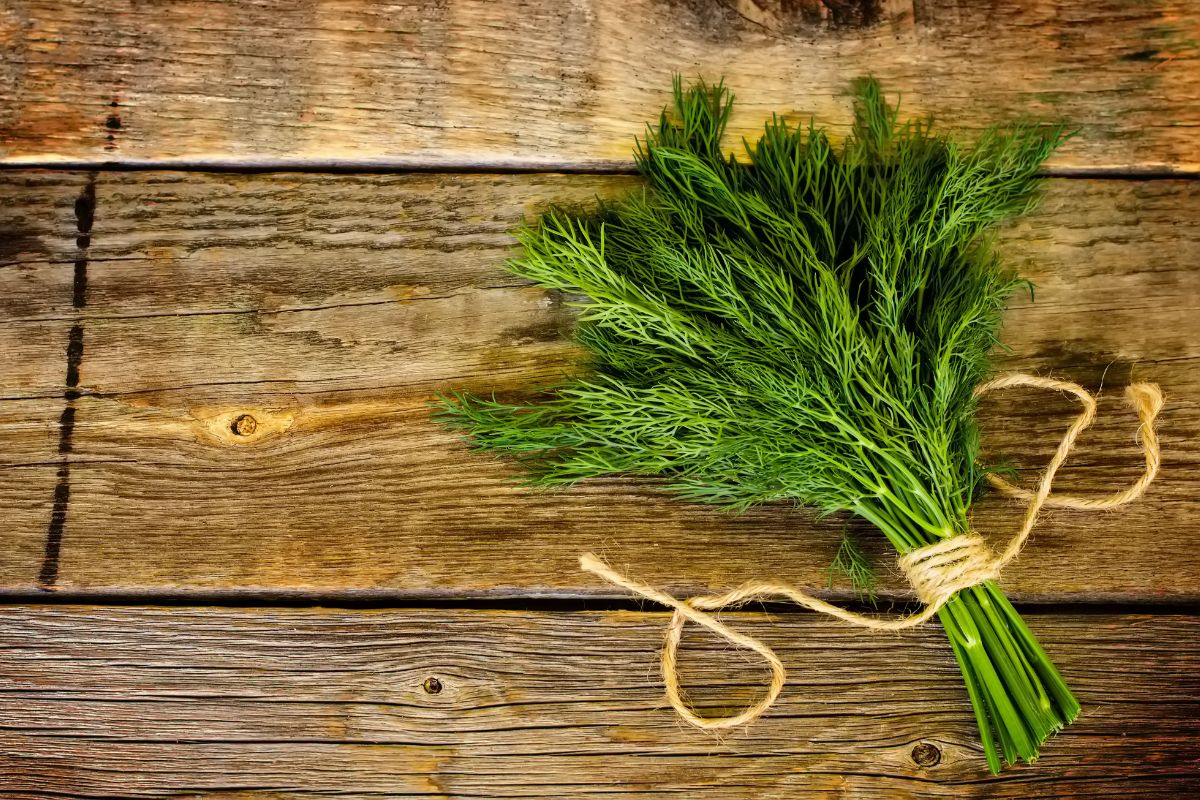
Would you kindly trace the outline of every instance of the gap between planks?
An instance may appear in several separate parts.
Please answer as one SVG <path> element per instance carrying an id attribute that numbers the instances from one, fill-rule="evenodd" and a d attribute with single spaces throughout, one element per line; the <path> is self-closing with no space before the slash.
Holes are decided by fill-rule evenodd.
<path id="1" fill-rule="evenodd" d="M 55 607 L 86 605 L 120 607 L 201 608 L 241 610 L 270 609 L 314 609 L 380 611 L 472 610 L 506 612 L 566 613 L 668 612 L 656 604 L 601 588 L 592 593 L 539 592 L 529 590 L 456 592 L 453 598 L 438 590 L 401 591 L 353 588 L 319 592 L 282 589 L 225 589 L 212 591 L 135 589 L 120 591 L 68 588 L 64 589 L 29 591 L 0 588 L 0 608 L 36 605 Z M 1141 598 L 1130 600 L 1127 596 L 1108 593 L 1064 600 L 1053 593 L 1023 594 L 1012 603 L 1026 616 L 1057 614 L 1079 616 L 1125 614 L 1200 615 L 1200 601 L 1182 601 L 1172 598 Z M 889 589 L 877 593 L 875 603 L 864 602 L 847 589 L 814 590 L 812 594 L 855 612 L 898 616 L 910 613 L 919 606 L 909 595 Z M 722 616 L 733 614 L 767 614 L 778 618 L 821 616 L 793 604 L 770 601 L 720 611 Z"/>
<path id="2" fill-rule="evenodd" d="M 0 161 L 0 172 L 17 172 L 35 170 L 66 172 L 165 172 L 257 175 L 279 173 L 350 175 L 397 175 L 401 174 L 456 175 L 538 176 L 543 175 L 638 176 L 633 161 L 615 160 L 592 163 L 569 161 L 530 164 L 522 162 L 465 162 L 430 165 L 416 160 L 382 158 L 359 160 L 259 159 L 239 161 L 226 159 L 209 161 L 163 159 L 155 160 Z M 1200 168 L 1134 166 L 1101 168 L 1063 166 L 1041 171 L 1040 176 L 1046 179 L 1108 180 L 1144 181 L 1200 179 Z"/>

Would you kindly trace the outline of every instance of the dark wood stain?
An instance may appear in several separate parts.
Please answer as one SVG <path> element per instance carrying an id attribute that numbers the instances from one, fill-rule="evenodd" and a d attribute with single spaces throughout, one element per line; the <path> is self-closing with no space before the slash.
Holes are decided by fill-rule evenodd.
<path id="1" fill-rule="evenodd" d="M 70 460 L 77 411 L 76 403 L 80 396 L 78 388 L 81 364 L 84 352 L 84 330 L 82 321 L 77 321 L 71 327 L 68 338 L 64 396 L 65 406 L 60 416 L 58 452 L 60 458 L 42 564 L 38 576 L 39 587 L 51 591 L 57 583 L 63 538 L 70 502 Z M 96 197 L 96 177 L 93 173 L 74 204 L 78 255 L 74 262 L 72 289 L 72 306 L 77 312 L 85 308 L 87 299 L 88 263 L 87 251 L 91 241 L 91 233 L 94 221 Z"/>
<path id="2" fill-rule="evenodd" d="M 29 232 L 18 228 L 6 226 L 0 229 L 0 266 L 21 254 L 44 254 L 46 250 L 45 244 L 41 236 Z"/>
<path id="3" fill-rule="evenodd" d="M 744 33 L 766 33 L 776 36 L 802 36 L 842 30 L 868 28 L 882 21 L 883 9 L 881 0 L 667 0 L 667 4 L 681 24 L 685 24 L 697 37 L 714 42 L 733 40 Z"/>

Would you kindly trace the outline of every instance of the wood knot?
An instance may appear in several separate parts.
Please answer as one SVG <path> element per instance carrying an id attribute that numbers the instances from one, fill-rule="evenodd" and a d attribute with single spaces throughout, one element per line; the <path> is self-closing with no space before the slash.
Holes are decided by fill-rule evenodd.
<path id="1" fill-rule="evenodd" d="M 921 742 L 914 746 L 911 753 L 912 760 L 918 766 L 924 768 L 930 768 L 936 766 L 941 761 L 941 751 L 936 745 L 926 742 Z"/>
<path id="2" fill-rule="evenodd" d="M 426 693 L 435 695 L 441 693 L 443 689 L 443 685 L 438 678 L 431 676 L 426 679 L 423 683 L 423 688 Z"/>
<path id="3" fill-rule="evenodd" d="M 229 411 L 207 408 L 194 408 L 190 410 L 194 429 L 208 441 L 227 446 L 248 446 L 285 433 L 291 429 L 297 418 L 296 411 L 287 409 L 243 408 Z"/>
<path id="4" fill-rule="evenodd" d="M 233 420 L 230 427 L 232 432 L 236 435 L 241 436 L 250 436 L 257 430 L 258 424 L 255 418 L 248 414 L 241 414 Z"/>

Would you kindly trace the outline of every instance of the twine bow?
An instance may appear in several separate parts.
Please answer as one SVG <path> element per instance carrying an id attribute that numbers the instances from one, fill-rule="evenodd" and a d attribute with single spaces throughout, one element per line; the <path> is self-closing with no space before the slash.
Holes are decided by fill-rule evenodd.
<path id="1" fill-rule="evenodd" d="M 633 593 L 674 609 L 660 660 L 668 701 L 687 723 L 703 729 L 733 728 L 757 719 L 775 702 L 786 680 L 786 669 L 776 654 L 759 640 L 730 628 L 708 612 L 764 600 L 787 600 L 809 609 L 873 631 L 902 631 L 927 622 L 958 591 L 994 578 L 1021 552 L 1043 508 L 1110 509 L 1137 500 L 1159 473 L 1160 449 L 1154 424 L 1164 402 L 1160 388 L 1151 382 L 1128 385 L 1124 398 L 1140 417 L 1139 434 L 1146 466 L 1139 480 L 1124 490 L 1094 498 L 1050 494 L 1056 474 L 1070 454 L 1080 433 L 1093 423 L 1096 410 L 1095 397 L 1075 383 L 1016 373 L 999 377 L 976 388 L 976 396 L 1011 387 L 1025 386 L 1070 393 L 1084 406 L 1063 437 L 1033 492 L 1012 484 L 993 474 L 986 475 L 989 483 L 1003 495 L 1029 501 L 1022 523 L 1003 551 L 996 555 L 981 537 L 972 532 L 954 535 L 902 555 L 898 564 L 924 607 L 904 617 L 885 619 L 856 613 L 826 602 L 791 585 L 772 580 L 753 580 L 723 594 L 698 596 L 682 600 L 618 573 L 590 552 L 580 557 L 581 568 Z M 683 698 L 677 670 L 677 654 L 685 622 L 696 622 L 732 643 L 758 653 L 768 664 L 773 675 L 762 699 L 736 714 L 720 717 L 702 717 Z"/>

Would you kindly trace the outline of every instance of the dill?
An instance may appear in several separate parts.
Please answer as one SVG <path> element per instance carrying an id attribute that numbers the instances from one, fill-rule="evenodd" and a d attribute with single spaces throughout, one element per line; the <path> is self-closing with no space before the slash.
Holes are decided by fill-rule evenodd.
<path id="1" fill-rule="evenodd" d="M 875 574 L 868 556 L 855 536 L 846 529 L 827 572 L 829 588 L 833 586 L 835 579 L 840 576 L 849 579 L 852 591 L 860 601 L 876 605 L 875 584 Z"/>
<path id="2" fill-rule="evenodd" d="M 510 263 L 512 271 L 546 288 L 580 296 L 576 338 L 589 354 L 588 370 L 535 401 L 514 404 L 452 391 L 438 400 L 440 419 L 467 432 L 475 446 L 511 457 L 527 467 L 532 483 L 553 487 L 604 474 L 663 476 L 669 489 L 685 498 L 739 509 L 777 500 L 857 515 L 872 522 L 901 554 L 969 529 L 969 507 L 983 484 L 973 390 L 988 376 L 1003 314 L 1011 294 L 1028 284 L 1003 267 L 990 232 L 996 224 L 1032 209 L 1038 197 L 1040 165 L 1067 136 L 1061 128 L 1022 124 L 985 131 L 969 144 L 934 131 L 931 119 L 901 120 L 872 78 L 856 81 L 853 133 L 838 147 L 816 125 L 794 126 L 775 116 L 741 159 L 721 149 L 732 98 L 722 84 L 685 86 L 676 78 L 673 105 L 637 144 L 635 157 L 646 186 L 586 212 L 554 207 L 517 235 L 524 252 Z M 938 613 L 964 674 L 991 768 L 1020 758 L 1033 761 L 1044 738 L 1074 718 L 1080 708 L 1048 658 L 999 590 L 989 582 L 961 592 Z M 856 550 L 838 554 L 859 588 L 867 574 Z"/>

